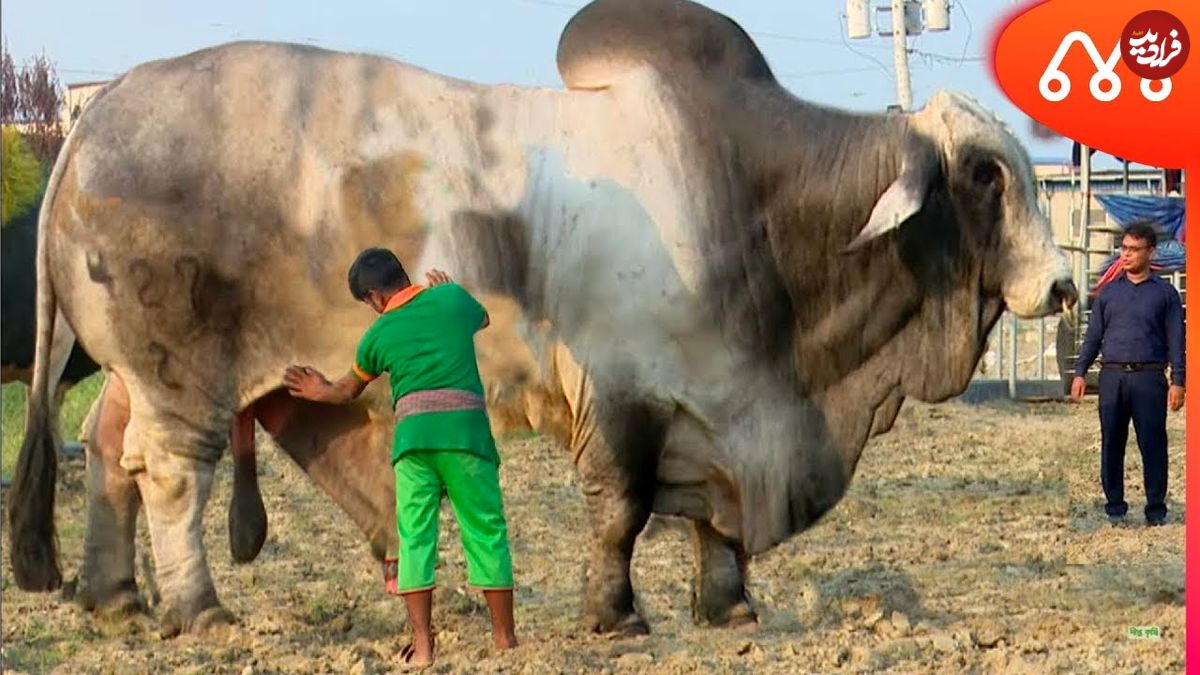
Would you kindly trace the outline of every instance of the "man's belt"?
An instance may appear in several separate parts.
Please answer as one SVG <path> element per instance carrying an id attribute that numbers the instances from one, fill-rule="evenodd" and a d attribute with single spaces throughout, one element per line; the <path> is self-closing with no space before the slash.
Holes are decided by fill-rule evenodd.
<path id="1" fill-rule="evenodd" d="M 398 422 L 410 415 L 416 414 L 465 410 L 485 410 L 484 399 L 479 395 L 471 391 L 452 389 L 440 389 L 413 392 L 399 398 L 396 402 L 394 407 L 395 417 Z"/>
<path id="2" fill-rule="evenodd" d="M 1163 363 L 1140 362 L 1124 363 L 1106 362 L 1101 364 L 1103 368 L 1120 370 L 1124 372 L 1147 371 L 1165 371 L 1167 364 Z"/>

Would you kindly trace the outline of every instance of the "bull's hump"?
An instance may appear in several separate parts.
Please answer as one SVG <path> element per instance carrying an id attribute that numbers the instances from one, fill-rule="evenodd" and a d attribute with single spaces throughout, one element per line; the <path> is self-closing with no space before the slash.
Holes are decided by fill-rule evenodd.
<path id="1" fill-rule="evenodd" d="M 557 64 L 565 84 L 571 89 L 596 89 L 608 87 L 623 74 L 640 66 L 650 66 L 671 80 L 700 84 L 745 79 L 775 82 L 766 60 L 743 29 L 727 17 L 688 0 L 596 0 L 579 11 L 568 23 L 559 41 Z"/>

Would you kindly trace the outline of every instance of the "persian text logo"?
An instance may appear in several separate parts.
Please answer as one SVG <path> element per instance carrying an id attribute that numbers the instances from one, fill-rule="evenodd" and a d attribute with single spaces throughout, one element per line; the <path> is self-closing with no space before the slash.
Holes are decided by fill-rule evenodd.
<path id="1" fill-rule="evenodd" d="M 1140 88 L 1143 97 L 1152 102 L 1161 102 L 1170 95 L 1172 88 L 1171 76 L 1177 73 L 1186 62 L 1190 49 L 1190 38 L 1182 22 L 1172 14 L 1157 9 L 1137 14 L 1125 27 L 1120 38 L 1107 59 L 1103 58 L 1089 34 L 1082 31 L 1072 31 L 1065 36 L 1039 81 L 1039 92 L 1046 101 L 1057 102 L 1066 99 L 1072 88 L 1070 77 L 1060 69 L 1062 62 L 1072 46 L 1077 43 L 1082 44 L 1096 69 L 1089 82 L 1090 93 L 1098 102 L 1114 101 L 1121 93 L 1123 86 L 1121 79 L 1115 72 L 1118 62 L 1123 61 L 1130 70 L 1141 79 Z"/>

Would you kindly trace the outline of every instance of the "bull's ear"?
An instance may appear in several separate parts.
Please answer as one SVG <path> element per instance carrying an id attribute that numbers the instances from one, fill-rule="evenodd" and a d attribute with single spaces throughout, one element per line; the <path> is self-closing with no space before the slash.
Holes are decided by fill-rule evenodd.
<path id="1" fill-rule="evenodd" d="M 938 170 L 939 162 L 937 152 L 929 142 L 910 139 L 906 147 L 900 174 L 883 193 L 875 204 L 867 223 L 846 250 L 855 251 L 881 235 L 894 230 L 920 211 Z"/>

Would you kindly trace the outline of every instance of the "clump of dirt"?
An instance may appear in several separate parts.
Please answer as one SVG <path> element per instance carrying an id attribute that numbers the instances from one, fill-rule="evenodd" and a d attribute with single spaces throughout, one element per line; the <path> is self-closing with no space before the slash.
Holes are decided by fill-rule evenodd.
<path id="1" fill-rule="evenodd" d="M 666 521 L 653 524 L 637 544 L 633 579 L 651 636 L 616 640 L 580 632 L 582 571 L 589 527 L 568 454 L 542 438 L 509 438 L 502 443 L 503 479 L 518 582 L 517 617 L 522 646 L 505 654 L 492 653 L 482 599 L 466 590 L 464 561 L 450 508 L 443 509 L 441 562 L 434 608 L 440 654 L 433 672 L 530 673 L 558 672 L 733 673 L 876 672 L 1180 672 L 1184 653 L 1184 452 L 1182 415 L 1171 415 L 1171 517 L 1166 528 L 1145 528 L 1138 517 L 1142 501 L 1140 460 L 1132 439 L 1126 472 L 1131 525 L 1115 529 L 1104 520 L 1098 477 L 1098 426 L 1094 400 L 1083 405 L 998 403 L 984 406 L 906 404 L 893 431 L 870 442 L 846 499 L 816 526 L 752 562 L 750 589 L 760 614 L 758 626 L 732 630 L 695 627 L 690 616 L 691 546 L 681 529 Z M 28 594 L 13 587 L 3 544 L 3 659 L 7 672 L 386 673 L 404 642 L 405 616 L 401 600 L 386 595 L 366 544 L 348 519 L 282 454 L 263 448 L 259 477 L 270 521 L 269 539 L 256 562 L 235 566 L 229 556 L 225 514 L 230 488 L 230 465 L 223 462 L 206 521 L 206 546 L 219 593 L 240 624 L 204 637 L 159 638 L 153 618 L 111 622 L 84 613 L 55 594 Z M 64 465 L 57 515 L 65 574 L 79 570 L 84 518 L 83 462 Z M 1132 639 L 1129 628 L 1157 626 L 1161 639 Z M 142 526 L 138 543 L 148 556 L 149 540 Z"/>

